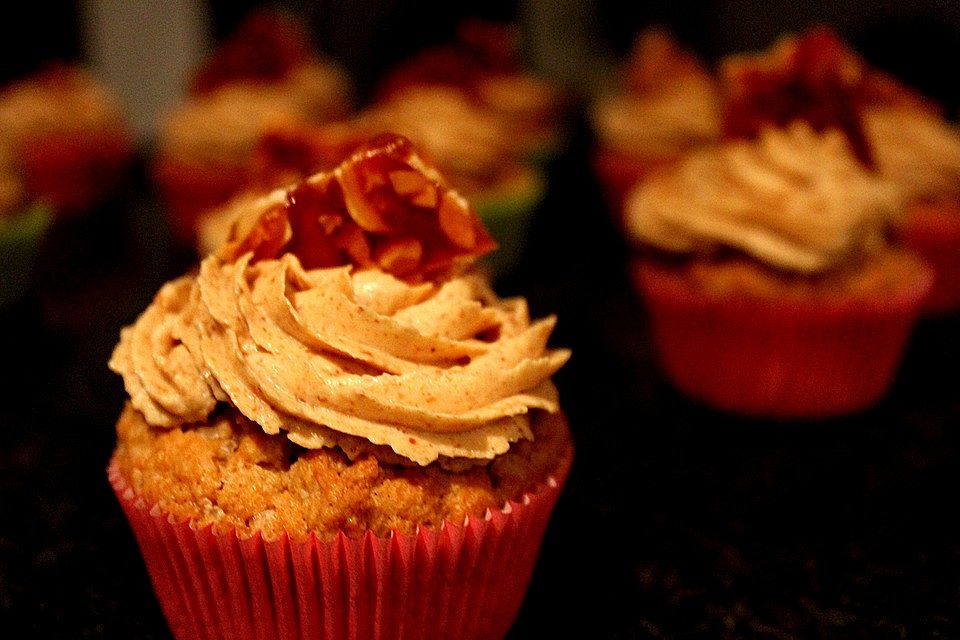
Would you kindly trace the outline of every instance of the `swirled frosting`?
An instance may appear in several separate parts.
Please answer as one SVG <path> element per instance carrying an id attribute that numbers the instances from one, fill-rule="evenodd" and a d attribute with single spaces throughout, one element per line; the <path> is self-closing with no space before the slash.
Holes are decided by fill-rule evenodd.
<path id="1" fill-rule="evenodd" d="M 933 199 L 956 196 L 960 191 L 960 130 L 934 113 L 914 108 L 890 106 L 869 108 L 864 114 L 865 129 L 880 173 L 900 186 L 909 199 Z"/>
<path id="2" fill-rule="evenodd" d="M 443 457 L 488 459 L 507 450 L 512 441 L 531 437 L 527 414 L 530 409 L 558 410 L 557 397 L 549 378 L 568 358 L 568 351 L 547 351 L 545 345 L 554 324 L 553 317 L 531 323 L 523 300 L 498 300 L 478 276 L 463 275 L 441 282 L 410 284 L 376 270 L 352 271 L 350 266 L 305 270 L 293 254 L 252 264 L 248 253 L 233 264 L 208 256 L 196 277 L 185 277 L 166 284 L 135 324 L 123 330 L 109 366 L 122 375 L 132 403 L 153 426 L 168 427 L 205 420 L 220 402 L 228 402 L 272 435 L 284 431 L 295 443 L 311 448 L 349 443 L 352 437 L 388 447 L 402 457 L 423 465 Z"/>
<path id="3" fill-rule="evenodd" d="M 549 379 L 570 356 L 567 350 L 548 350 L 546 346 L 555 318 L 531 322 L 523 299 L 498 299 L 482 278 L 467 271 L 471 260 L 489 250 L 490 239 L 463 198 L 440 182 L 402 137 L 390 135 L 373 139 L 329 173 L 319 173 L 294 186 L 245 203 L 256 223 L 201 263 L 198 274 L 168 282 L 133 326 L 123 329 L 109 366 L 122 376 L 132 405 L 153 426 L 169 428 L 207 420 L 220 404 L 229 404 L 272 435 L 284 432 L 294 442 L 308 448 L 338 446 L 349 454 L 370 449 L 419 464 L 488 460 L 509 449 L 511 442 L 532 437 L 528 414 L 532 409 L 558 411 L 557 393 Z"/>
<path id="4" fill-rule="evenodd" d="M 723 246 L 739 250 L 774 268 L 804 274 L 825 272 L 860 252 L 866 252 L 882 244 L 889 225 L 902 213 L 902 194 L 895 185 L 867 171 L 857 161 L 843 135 L 834 129 L 820 135 L 800 120 L 783 129 L 764 128 L 756 141 L 733 141 L 718 147 L 694 152 L 671 170 L 652 176 L 631 193 L 626 204 L 627 226 L 634 239 L 668 251 L 686 253 L 710 253 Z"/>

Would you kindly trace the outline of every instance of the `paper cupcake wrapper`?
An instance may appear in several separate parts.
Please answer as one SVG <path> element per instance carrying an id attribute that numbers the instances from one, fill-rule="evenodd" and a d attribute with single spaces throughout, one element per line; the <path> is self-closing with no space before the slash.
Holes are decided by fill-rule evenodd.
<path id="1" fill-rule="evenodd" d="M 383 538 L 370 533 L 358 540 L 341 535 L 329 542 L 312 537 L 300 542 L 284 536 L 270 542 L 257 535 L 245 539 L 232 532 L 216 534 L 210 526 L 195 528 L 144 502 L 125 481 L 113 461 L 107 474 L 137 539 L 156 594 L 174 636 L 179 640 L 212 639 L 414 639 L 502 639 L 516 616 L 530 580 L 546 525 L 570 466 L 569 454 L 546 483 L 501 510 L 468 520 L 462 527 L 448 523 L 437 529 L 422 528 L 416 535 L 394 534 Z"/>
<path id="2" fill-rule="evenodd" d="M 910 207 L 900 238 L 903 244 L 923 256 L 931 265 L 935 272 L 934 285 L 924 301 L 922 309 L 925 315 L 939 315 L 960 312 L 960 202 L 919 204 Z"/>
<path id="3" fill-rule="evenodd" d="M 199 217 L 202 213 L 227 201 L 249 185 L 251 179 L 248 168 L 190 164 L 167 158 L 158 158 L 152 168 L 152 177 L 165 207 L 172 236 L 181 243 L 192 246 L 195 241 Z"/>
<path id="4" fill-rule="evenodd" d="M 932 272 L 926 268 L 911 287 L 892 295 L 871 300 L 801 299 L 715 298 L 696 291 L 678 276 L 643 263 L 634 264 L 633 276 L 644 297 L 650 317 L 654 339 L 667 377 L 681 392 L 719 410 L 758 417 L 790 419 L 833 417 L 857 412 L 870 407 L 886 393 L 896 373 L 923 298 L 932 283 Z"/>
<path id="5" fill-rule="evenodd" d="M 90 210 L 106 201 L 122 181 L 133 157 L 132 143 L 123 131 L 97 133 L 50 135 L 31 141 L 23 149 L 24 180 L 28 192 L 42 198 L 53 206 L 59 215 L 76 215 Z"/>

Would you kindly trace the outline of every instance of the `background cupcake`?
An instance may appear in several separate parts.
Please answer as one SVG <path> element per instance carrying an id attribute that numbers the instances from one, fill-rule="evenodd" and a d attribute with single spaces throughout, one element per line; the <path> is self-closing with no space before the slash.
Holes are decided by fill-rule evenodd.
<path id="1" fill-rule="evenodd" d="M 378 137 L 334 170 L 252 201 L 235 236 L 201 264 L 199 273 L 168 282 L 134 325 L 124 330 L 109 365 L 123 377 L 131 400 L 120 419 L 110 478 L 138 539 L 160 601 L 175 636 L 186 638 L 211 628 L 228 637 L 502 637 L 520 606 L 546 523 L 570 461 L 570 439 L 550 378 L 570 354 L 545 348 L 555 320 L 530 321 L 524 301 L 497 299 L 483 278 L 464 269 L 494 244 L 462 197 L 445 186 L 402 137 Z"/>
<path id="2" fill-rule="evenodd" d="M 353 103 L 351 83 L 345 71 L 331 61 L 322 58 L 311 51 L 308 38 L 291 19 L 273 12 L 254 12 L 194 76 L 190 98 L 165 118 L 159 132 L 153 174 L 171 217 L 171 229 L 179 240 L 193 242 L 197 217 L 203 210 L 224 202 L 250 182 L 252 154 L 261 135 L 272 127 L 305 123 L 317 123 L 340 118 L 351 111 Z"/>
<path id="3" fill-rule="evenodd" d="M 717 85 L 713 76 L 691 52 L 682 48 L 668 31 L 662 28 L 649 27 L 636 36 L 628 60 L 621 65 L 615 87 L 608 87 L 595 101 L 590 110 L 590 119 L 595 139 L 593 163 L 610 205 L 619 218 L 626 192 L 647 173 L 671 162 L 691 150 L 716 143 L 720 137 L 720 105 Z"/>
<path id="4" fill-rule="evenodd" d="M 76 65 L 52 64 L 41 71 L 9 84 L 0 91 L 0 131 L 27 193 L 47 201 L 61 215 L 75 215 L 86 212 L 108 200 L 121 184 L 133 156 L 133 145 L 119 104 L 106 88 L 85 70 Z"/>
<path id="5" fill-rule="evenodd" d="M 863 165 L 897 184 L 905 195 L 908 211 L 897 229 L 899 241 L 926 258 L 937 273 L 934 285 L 923 306 L 928 312 L 941 313 L 960 308 L 960 280 L 958 276 L 960 217 L 954 212 L 960 166 L 960 137 L 934 102 L 865 62 L 828 27 L 816 27 L 798 36 L 784 36 L 766 52 L 730 57 L 723 65 L 725 96 L 725 124 L 727 135 L 750 137 L 764 123 L 782 124 L 800 116 L 819 130 L 833 126 L 845 132 Z"/>
<path id="6" fill-rule="evenodd" d="M 824 417 L 865 410 L 885 394 L 894 377 L 912 325 L 931 280 L 929 268 L 915 256 L 889 244 L 886 235 L 903 213 L 900 190 L 862 168 L 840 131 L 817 132 L 799 120 L 784 129 L 764 128 L 756 141 L 731 141 L 717 148 L 693 153 L 672 169 L 647 179 L 628 197 L 626 225 L 632 240 L 684 259 L 655 255 L 637 260 L 634 274 L 648 306 L 654 335 L 667 376 L 683 392 L 714 407 L 738 413 L 779 418 Z"/>
<path id="7" fill-rule="evenodd" d="M 379 81 L 375 93 L 375 102 L 390 101 L 397 93 L 409 93 L 419 88 L 446 87 L 457 89 L 473 102 L 474 108 L 483 110 L 510 130 L 520 158 L 540 164 L 552 158 L 561 150 L 564 143 L 564 124 L 568 109 L 567 98 L 558 86 L 526 70 L 521 60 L 518 33 L 510 24 L 479 19 L 464 19 L 458 26 L 455 42 L 427 47 L 410 58 L 394 65 Z"/>

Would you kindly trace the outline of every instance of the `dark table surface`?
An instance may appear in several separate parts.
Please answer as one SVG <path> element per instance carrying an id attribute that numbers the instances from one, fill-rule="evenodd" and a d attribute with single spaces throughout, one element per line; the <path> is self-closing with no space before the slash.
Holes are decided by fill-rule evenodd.
<path id="1" fill-rule="evenodd" d="M 575 356 L 556 378 L 578 447 L 574 467 L 548 530 L 529 594 L 509 638 L 571 637 L 572 629 L 589 629 L 590 638 L 948 638 L 960 636 L 960 528 L 956 519 L 960 428 L 960 317 L 924 320 L 917 328 L 889 397 L 865 414 L 823 422 L 783 423 L 739 419 L 715 413 L 679 397 L 658 374 L 643 309 L 625 274 L 627 251 L 613 227 L 586 158 L 590 140 L 580 126 L 565 154 L 550 165 L 551 190 L 537 214 L 521 265 L 497 285 L 501 294 L 526 294 L 535 315 L 558 314 L 554 344 L 572 348 Z M 114 441 L 114 424 L 124 398 L 121 380 L 105 367 L 121 326 L 132 321 L 164 281 L 187 270 L 196 258 L 170 242 L 160 208 L 140 165 L 113 203 L 77 220 L 59 221 L 43 245 L 33 286 L 24 298 L 0 312 L 0 344 L 4 360 L 0 416 L 0 636 L 32 638 L 169 638 L 132 535 L 106 480 L 105 469 Z"/>

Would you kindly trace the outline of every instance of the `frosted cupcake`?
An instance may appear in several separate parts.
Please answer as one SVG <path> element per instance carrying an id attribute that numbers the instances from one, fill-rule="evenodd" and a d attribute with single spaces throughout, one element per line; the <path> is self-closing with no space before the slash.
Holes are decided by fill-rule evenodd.
<path id="1" fill-rule="evenodd" d="M 610 204 L 619 217 L 626 192 L 649 172 L 673 161 L 689 151 L 718 142 L 721 131 L 719 94 L 715 80 L 691 52 L 684 50 L 664 29 L 650 28 L 637 35 L 628 61 L 623 65 L 619 86 L 604 93 L 591 107 L 590 118 L 595 137 L 594 165 Z"/>
<path id="2" fill-rule="evenodd" d="M 742 414 L 779 418 L 815 418 L 848 414 L 868 408 L 883 396 L 893 379 L 922 300 L 932 280 L 930 269 L 917 257 L 890 244 L 888 234 L 904 213 L 900 189 L 861 167 L 845 136 L 834 129 L 820 134 L 800 120 L 783 129 L 763 128 L 757 141 L 740 140 L 691 154 L 670 170 L 652 176 L 630 193 L 625 222 L 632 240 L 653 252 L 636 260 L 634 274 L 650 312 L 653 331 L 667 376 L 682 392 L 715 408 Z"/>
<path id="3" fill-rule="evenodd" d="M 102 84 L 80 67 L 68 65 L 53 65 L 40 72 L 6 86 L 0 93 L 0 131 L 16 166 L 25 191 L 35 198 L 42 198 L 61 215 L 74 215 L 86 212 L 109 199 L 122 181 L 133 155 L 133 146 L 119 103 Z"/>
<path id="4" fill-rule="evenodd" d="M 179 240 L 192 242 L 195 237 L 197 216 L 206 209 L 223 203 L 250 183 L 252 155 L 261 136 L 274 127 L 329 121 L 343 117 L 352 110 L 352 89 L 350 80 L 342 68 L 310 51 L 307 37 L 293 23 L 277 14 L 264 12 L 253 14 L 195 76 L 190 99 L 164 118 L 159 131 L 153 174 L 171 217 L 171 229 Z"/>
<path id="5" fill-rule="evenodd" d="M 250 202 L 234 237 L 201 263 L 199 272 L 168 283 L 134 325 L 124 330 L 109 366 L 122 375 L 130 399 L 118 423 L 118 443 L 108 473 L 140 544 L 160 603 L 176 637 L 323 638 L 495 638 L 504 636 L 523 598 L 541 538 L 571 459 L 570 437 L 550 378 L 570 354 L 545 346 L 555 320 L 530 321 L 523 299 L 500 300 L 468 267 L 494 244 L 465 201 L 416 155 L 405 138 L 378 138 L 335 168 Z"/>

